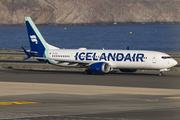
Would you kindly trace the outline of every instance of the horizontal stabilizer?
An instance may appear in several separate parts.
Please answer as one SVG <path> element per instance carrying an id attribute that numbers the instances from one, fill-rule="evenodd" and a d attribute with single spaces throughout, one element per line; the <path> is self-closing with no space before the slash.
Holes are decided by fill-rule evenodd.
<path id="1" fill-rule="evenodd" d="M 26 54 L 27 56 L 28 57 L 22 60 L 24 61 L 31 58 L 32 57 L 22 46 L 22 48 Z"/>

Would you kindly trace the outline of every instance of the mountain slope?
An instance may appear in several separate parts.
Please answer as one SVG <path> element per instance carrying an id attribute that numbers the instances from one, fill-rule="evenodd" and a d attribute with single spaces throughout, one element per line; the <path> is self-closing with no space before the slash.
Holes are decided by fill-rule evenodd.
<path id="1" fill-rule="evenodd" d="M 25 22 L 24 19 L 25 16 L 30 16 L 36 24 L 79 24 L 98 23 L 131 22 L 180 22 L 180 0 L 0 0 L 0 24 L 22 24 Z"/>

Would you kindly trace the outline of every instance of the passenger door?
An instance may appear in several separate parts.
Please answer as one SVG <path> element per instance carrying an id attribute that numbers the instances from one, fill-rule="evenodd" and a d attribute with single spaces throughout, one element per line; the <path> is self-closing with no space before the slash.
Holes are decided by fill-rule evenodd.
<path id="1" fill-rule="evenodd" d="M 158 55 L 154 54 L 152 60 L 153 63 L 156 63 L 157 56 Z"/>

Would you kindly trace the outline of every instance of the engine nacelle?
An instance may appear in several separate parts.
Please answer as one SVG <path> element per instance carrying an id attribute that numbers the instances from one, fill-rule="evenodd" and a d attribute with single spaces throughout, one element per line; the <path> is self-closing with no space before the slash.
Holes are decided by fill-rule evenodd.
<path id="1" fill-rule="evenodd" d="M 110 70 L 110 65 L 108 63 L 104 62 L 99 62 L 91 64 L 90 69 L 92 72 L 97 72 L 108 73 Z"/>
<path id="2" fill-rule="evenodd" d="M 136 69 L 118 69 L 122 72 L 136 72 L 138 70 Z"/>

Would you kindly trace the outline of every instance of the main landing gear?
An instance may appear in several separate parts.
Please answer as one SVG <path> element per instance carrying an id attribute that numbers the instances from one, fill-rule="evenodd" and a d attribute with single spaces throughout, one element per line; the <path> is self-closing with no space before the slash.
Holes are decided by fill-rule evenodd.
<path id="1" fill-rule="evenodd" d="M 84 74 L 92 74 L 92 71 L 88 69 L 87 68 L 84 72 L 86 73 Z"/>
<path id="2" fill-rule="evenodd" d="M 160 71 L 159 76 L 164 76 L 163 71 Z"/>

